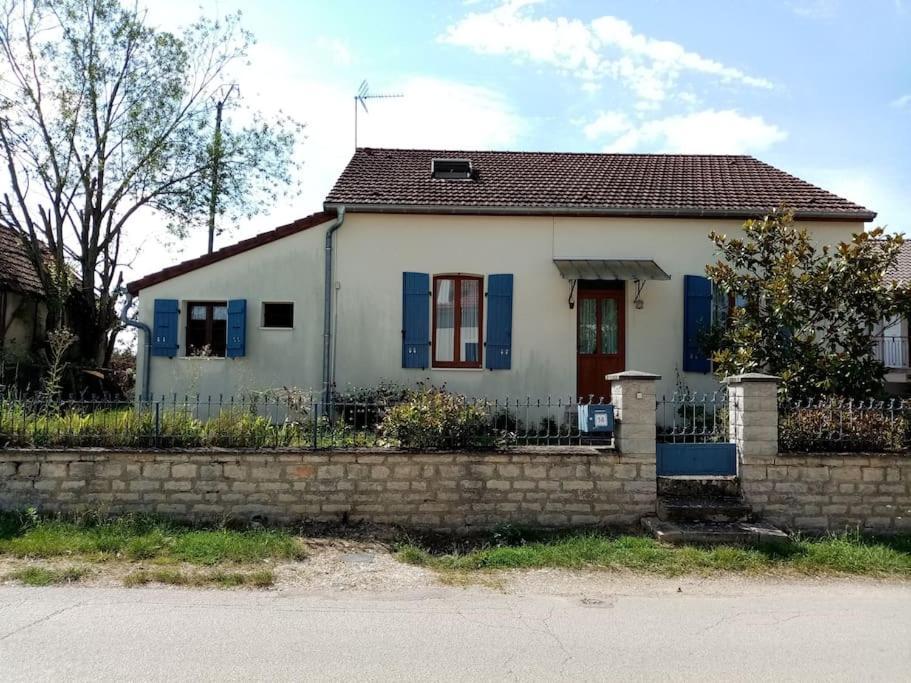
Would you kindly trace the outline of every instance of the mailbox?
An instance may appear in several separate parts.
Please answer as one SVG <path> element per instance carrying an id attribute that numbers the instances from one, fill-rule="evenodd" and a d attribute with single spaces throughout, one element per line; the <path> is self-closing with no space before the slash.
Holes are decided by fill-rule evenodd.
<path id="1" fill-rule="evenodd" d="M 614 431 L 614 407 L 610 404 L 584 404 L 577 406 L 578 412 L 578 419 L 580 432 L 585 433 L 609 433 Z"/>

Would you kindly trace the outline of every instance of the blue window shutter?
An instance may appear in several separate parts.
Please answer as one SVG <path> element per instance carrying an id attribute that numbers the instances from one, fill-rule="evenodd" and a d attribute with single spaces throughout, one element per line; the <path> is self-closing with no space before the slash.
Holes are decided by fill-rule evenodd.
<path id="1" fill-rule="evenodd" d="M 512 320 L 513 306 L 513 282 L 514 278 L 512 274 L 493 274 L 488 276 L 487 306 L 486 353 L 486 368 L 494 370 L 511 368 Z"/>
<path id="2" fill-rule="evenodd" d="M 428 273 L 407 272 L 403 274 L 402 351 L 402 368 L 427 368 L 429 364 L 430 334 L 430 278 Z"/>
<path id="3" fill-rule="evenodd" d="M 712 290 L 711 281 L 706 277 L 694 275 L 684 275 L 684 326 L 683 371 L 692 372 L 708 373 L 711 369 L 711 362 L 701 349 L 700 341 L 703 334 L 709 330 L 711 325 L 712 301 Z"/>
<path id="4" fill-rule="evenodd" d="M 228 300 L 227 321 L 227 333 L 226 356 L 230 358 L 245 357 L 246 312 L 246 299 Z"/>
<path id="5" fill-rule="evenodd" d="M 172 299 L 155 299 L 154 304 L 152 343 L 152 348 L 151 352 L 153 356 L 172 357 L 177 356 L 178 344 L 178 331 L 179 301 Z"/>

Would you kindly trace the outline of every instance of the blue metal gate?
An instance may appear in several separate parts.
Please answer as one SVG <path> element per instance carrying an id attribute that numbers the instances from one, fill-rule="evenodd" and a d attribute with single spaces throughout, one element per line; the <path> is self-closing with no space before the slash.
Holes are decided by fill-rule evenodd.
<path id="1" fill-rule="evenodd" d="M 736 460 L 736 448 L 734 443 L 657 443 L 657 476 L 697 475 L 702 476 L 733 476 L 737 475 Z"/>
<path id="2" fill-rule="evenodd" d="M 724 390 L 712 394 L 676 393 L 670 398 L 662 397 L 657 403 L 657 476 L 735 476 L 737 472 L 736 444 L 730 442 L 727 395 Z"/>

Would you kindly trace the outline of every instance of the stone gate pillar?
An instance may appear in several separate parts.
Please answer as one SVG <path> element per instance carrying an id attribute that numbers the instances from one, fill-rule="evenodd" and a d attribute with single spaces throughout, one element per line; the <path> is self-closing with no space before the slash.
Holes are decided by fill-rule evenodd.
<path id="1" fill-rule="evenodd" d="M 736 444 L 738 459 L 741 465 L 750 463 L 751 458 L 762 458 L 776 455 L 778 451 L 778 408 L 777 389 L 779 380 L 776 376 L 758 373 L 746 373 L 725 378 L 724 382 L 728 388 L 728 399 L 730 415 L 729 424 L 730 440 Z"/>
<path id="2" fill-rule="evenodd" d="M 615 412 L 618 423 L 615 429 L 615 445 L 621 453 L 634 453 L 640 456 L 651 456 L 653 463 L 656 452 L 656 381 L 661 379 L 659 375 L 637 371 L 626 371 L 608 375 L 607 379 L 611 382 L 611 401 L 615 408 Z"/>

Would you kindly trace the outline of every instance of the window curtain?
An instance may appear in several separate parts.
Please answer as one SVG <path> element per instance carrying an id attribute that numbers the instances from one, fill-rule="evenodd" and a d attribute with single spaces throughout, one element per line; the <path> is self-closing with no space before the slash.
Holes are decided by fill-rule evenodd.
<path id="1" fill-rule="evenodd" d="M 618 309 L 616 300 L 612 299 L 602 299 L 601 334 L 601 353 L 608 354 L 615 354 L 619 352 L 618 343 L 618 334 L 619 330 L 618 317 Z"/>
<path id="2" fill-rule="evenodd" d="M 461 284 L 460 299 L 461 309 L 460 332 L 460 342 L 462 351 L 460 360 L 464 362 L 475 362 L 479 360 L 479 282 L 475 280 L 462 280 Z"/>
<path id="3" fill-rule="evenodd" d="M 593 299 L 580 299 L 579 304 L 580 308 L 578 316 L 578 352 L 584 354 L 590 354 L 596 351 L 597 338 L 596 301 Z"/>
<path id="4" fill-rule="evenodd" d="M 445 279 L 437 280 L 437 290 L 435 298 L 436 324 L 436 343 L 434 351 L 435 361 L 454 361 L 455 339 L 454 301 L 454 281 Z"/>

